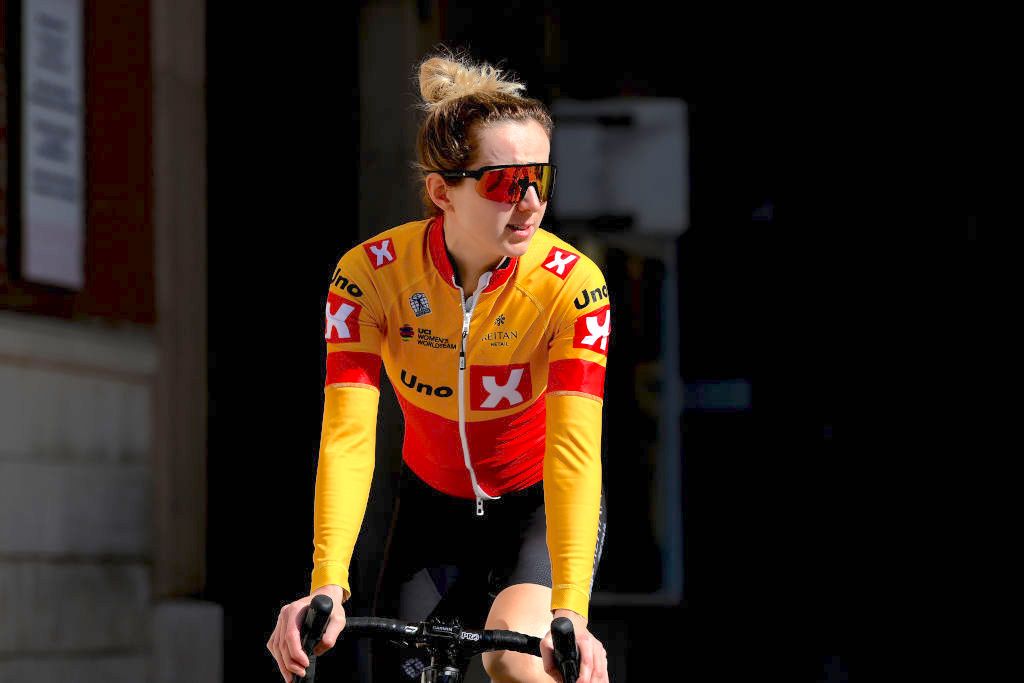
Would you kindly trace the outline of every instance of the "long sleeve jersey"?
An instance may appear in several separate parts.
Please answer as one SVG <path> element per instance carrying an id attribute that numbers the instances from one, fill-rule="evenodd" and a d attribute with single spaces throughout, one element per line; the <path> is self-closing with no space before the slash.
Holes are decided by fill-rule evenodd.
<path id="1" fill-rule="evenodd" d="M 367 504 L 374 467 L 380 372 L 382 362 L 404 415 L 403 462 L 421 478 L 442 493 L 476 501 L 476 514 L 486 514 L 487 502 L 542 480 L 553 586 L 551 609 L 566 608 L 588 617 L 600 506 L 602 409 L 611 317 L 607 286 L 602 272 L 590 258 L 549 232 L 538 229 L 523 257 L 503 259 L 494 270 L 483 274 L 474 293 L 461 290 L 445 247 L 443 216 L 399 225 L 356 246 L 342 256 L 329 286 L 325 315 L 326 371 L 325 398 L 314 507 L 314 547 L 311 591 L 328 584 L 340 585 L 350 599 L 349 566 Z"/>

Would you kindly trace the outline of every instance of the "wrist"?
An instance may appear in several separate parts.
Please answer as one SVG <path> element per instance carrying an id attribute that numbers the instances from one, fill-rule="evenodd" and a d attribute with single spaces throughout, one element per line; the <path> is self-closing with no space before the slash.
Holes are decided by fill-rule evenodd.
<path id="1" fill-rule="evenodd" d="M 588 622 L 588 619 L 582 615 L 572 610 L 563 608 L 552 609 L 552 620 L 561 617 L 566 617 L 573 621 L 574 625 L 581 625 L 586 626 Z"/>
<path id="2" fill-rule="evenodd" d="M 344 603 L 347 599 L 346 590 L 341 586 L 336 584 L 326 584 L 316 589 L 309 594 L 312 596 L 319 594 L 325 594 L 327 595 L 337 602 Z"/>

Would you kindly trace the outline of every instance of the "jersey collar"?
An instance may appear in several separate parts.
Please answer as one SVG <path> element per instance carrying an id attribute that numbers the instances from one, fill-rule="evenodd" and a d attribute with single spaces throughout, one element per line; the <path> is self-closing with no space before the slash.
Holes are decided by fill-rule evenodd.
<path id="1" fill-rule="evenodd" d="M 454 288 L 454 267 L 447 252 L 444 236 L 443 215 L 439 215 L 429 224 L 427 237 L 428 249 L 434 265 L 444 281 Z M 514 271 L 519 257 L 505 257 L 492 272 L 491 280 L 483 293 L 494 291 L 508 280 Z"/>

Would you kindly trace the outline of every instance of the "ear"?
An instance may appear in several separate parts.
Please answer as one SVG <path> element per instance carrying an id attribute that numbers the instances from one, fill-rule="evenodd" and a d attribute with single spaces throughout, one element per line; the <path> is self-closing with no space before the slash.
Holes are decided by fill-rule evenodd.
<path id="1" fill-rule="evenodd" d="M 449 188 L 445 181 L 439 173 L 431 173 L 425 179 L 426 190 L 433 203 L 443 211 L 449 211 L 453 209 L 453 204 L 448 194 Z"/>

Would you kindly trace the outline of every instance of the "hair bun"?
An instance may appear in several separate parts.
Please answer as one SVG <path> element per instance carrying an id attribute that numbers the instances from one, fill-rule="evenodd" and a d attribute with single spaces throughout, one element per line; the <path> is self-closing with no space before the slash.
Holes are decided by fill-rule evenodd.
<path id="1" fill-rule="evenodd" d="M 420 65 L 419 72 L 420 91 L 425 105 L 429 107 L 436 107 L 455 99 L 473 95 L 480 95 L 484 96 L 500 94 L 518 95 L 525 87 L 522 83 L 503 77 L 503 72 L 486 63 L 475 64 L 464 58 L 435 56 L 427 59 Z"/>

